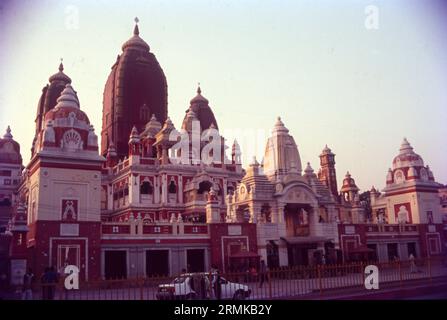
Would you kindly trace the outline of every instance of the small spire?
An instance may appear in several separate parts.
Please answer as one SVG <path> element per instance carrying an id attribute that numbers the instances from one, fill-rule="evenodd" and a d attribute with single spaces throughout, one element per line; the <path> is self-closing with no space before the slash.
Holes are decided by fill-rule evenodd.
<path id="1" fill-rule="evenodd" d="M 9 125 L 8 124 L 6 131 L 6 132 L 3 137 L 5 139 L 12 139 L 13 137 L 11 133 L 11 130 Z"/>
<path id="2" fill-rule="evenodd" d="M 304 172 L 305 172 L 306 175 L 312 175 L 314 172 L 313 168 L 311 167 L 310 162 L 307 162 L 307 165 Z"/>
<path id="3" fill-rule="evenodd" d="M 257 160 L 256 156 L 253 156 L 252 161 L 250 165 L 250 166 L 255 167 L 259 167 L 259 162 Z"/>
<path id="4" fill-rule="evenodd" d="M 135 20 L 135 25 L 134 29 L 133 34 L 138 36 L 139 35 L 139 31 L 138 24 L 139 20 L 138 17 L 135 17 L 134 22 Z"/>
<path id="5" fill-rule="evenodd" d="M 325 144 L 325 146 L 322 152 L 324 154 L 328 154 L 332 153 L 331 149 L 329 148 L 327 144 Z"/>
<path id="6" fill-rule="evenodd" d="M 168 116 L 166 120 L 165 121 L 165 126 L 172 126 L 173 124 L 169 116 Z"/>
<path id="7" fill-rule="evenodd" d="M 114 143 L 110 139 L 110 141 L 107 151 L 107 157 L 115 157 L 117 155 Z"/>
<path id="8" fill-rule="evenodd" d="M 402 153 L 406 153 L 410 152 L 410 154 L 413 150 L 412 146 L 411 145 L 408 141 L 406 137 L 404 137 L 399 150 L 401 154 Z"/>
<path id="9" fill-rule="evenodd" d="M 232 154 L 240 154 L 240 147 L 236 139 L 234 139 L 234 141 L 232 145 Z"/>
<path id="10" fill-rule="evenodd" d="M 60 95 L 57 100 L 57 104 L 55 108 L 68 107 L 74 107 L 78 109 L 80 108 L 79 105 L 79 101 L 77 97 L 76 92 L 74 91 L 72 86 L 68 83 L 69 84 L 66 84 L 64 89 Z"/>
<path id="11" fill-rule="evenodd" d="M 60 58 L 60 62 L 61 61 L 58 69 L 59 69 L 60 72 L 63 72 L 64 69 L 63 64 L 63 58 Z"/>
<path id="12" fill-rule="evenodd" d="M 283 122 L 282 121 L 280 116 L 279 115 L 273 129 L 273 132 L 277 132 L 288 133 L 289 131 L 285 126 Z"/>
<path id="13" fill-rule="evenodd" d="M 201 94 L 200 82 L 198 82 L 197 94 L 201 95 L 199 94 Z"/>
<path id="14" fill-rule="evenodd" d="M 275 126 L 283 126 L 284 125 L 282 121 L 280 116 L 278 116 L 277 119 Z"/>

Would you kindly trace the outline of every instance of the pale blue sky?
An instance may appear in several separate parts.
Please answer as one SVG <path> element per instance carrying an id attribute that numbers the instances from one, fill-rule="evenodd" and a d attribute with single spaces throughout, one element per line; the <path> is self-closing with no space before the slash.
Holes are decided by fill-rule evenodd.
<path id="1" fill-rule="evenodd" d="M 318 170 L 318 156 L 326 142 L 336 154 L 339 185 L 346 171 L 350 171 L 360 188 L 368 189 L 373 185 L 383 188 L 387 171 L 404 135 L 431 168 L 440 183 L 447 183 L 447 147 L 445 143 L 447 112 L 447 48 L 445 42 L 447 10 L 437 2 L 421 1 L 197 1 L 27 1 L 2 2 L 0 9 L 0 127 L 2 131 L 10 123 L 15 138 L 20 142 L 25 163 L 30 159 L 29 151 L 34 133 L 34 120 L 39 96 L 50 75 L 56 72 L 60 57 L 64 58 L 65 71 L 72 79 L 81 101 L 81 108 L 87 113 L 99 134 L 101 127 L 102 95 L 107 76 L 123 44 L 131 35 L 136 15 L 140 20 L 140 36 L 148 42 L 165 72 L 168 82 L 169 114 L 178 128 L 191 98 L 195 95 L 196 83 L 201 81 L 203 94 L 209 99 L 221 130 L 270 130 L 279 114 L 294 136 L 304 165 L 308 161 Z M 254 137 L 241 142 L 246 161 L 255 154 L 262 158 L 265 142 L 260 133 L 262 143 L 254 144 Z M 374 4 L 379 10 L 379 27 L 376 31 L 365 28 L 365 8 Z M 78 25 L 71 25 L 73 8 L 78 11 Z"/>

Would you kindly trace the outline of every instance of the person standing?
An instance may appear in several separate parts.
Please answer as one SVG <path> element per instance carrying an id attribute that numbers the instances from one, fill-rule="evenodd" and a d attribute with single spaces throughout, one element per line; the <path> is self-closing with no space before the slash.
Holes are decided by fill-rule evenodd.
<path id="1" fill-rule="evenodd" d="M 262 259 L 261 258 L 260 265 L 259 274 L 260 278 L 260 282 L 259 287 L 262 288 L 262 286 L 265 280 L 266 276 L 267 268 L 264 260 Z"/>
<path id="2" fill-rule="evenodd" d="M 215 270 L 213 277 L 213 281 L 214 295 L 217 300 L 220 300 L 221 298 L 221 277 L 219 271 L 220 270 Z"/>
<path id="3" fill-rule="evenodd" d="M 42 300 L 48 300 L 48 276 L 50 269 L 49 267 L 46 267 L 43 274 L 42 275 L 40 280 L 41 284 L 42 292 Z"/>
<path id="4" fill-rule="evenodd" d="M 416 263 L 415 262 L 415 258 L 413 254 L 411 253 L 409 257 L 410 265 L 410 273 L 416 273 L 417 271 Z"/>
<path id="5" fill-rule="evenodd" d="M 23 294 L 22 299 L 25 300 L 33 300 L 33 285 L 35 276 L 34 275 L 31 268 L 29 268 L 27 274 L 26 272 L 23 278 Z"/>
<path id="6" fill-rule="evenodd" d="M 48 269 L 48 272 L 46 277 L 47 283 L 47 288 L 48 292 L 47 292 L 49 301 L 50 300 L 54 300 L 56 285 L 58 283 L 59 279 L 58 273 L 56 272 L 54 267 L 52 265 L 52 267 Z"/>
<path id="7" fill-rule="evenodd" d="M 192 276 L 193 288 L 193 289 L 195 293 L 195 299 L 201 299 L 202 294 L 201 289 L 202 289 L 201 282 L 201 275 L 199 274 L 195 274 Z"/>
<path id="8" fill-rule="evenodd" d="M 200 299 L 202 300 L 206 299 L 207 295 L 207 279 L 206 275 L 201 275 L 200 286 Z"/>

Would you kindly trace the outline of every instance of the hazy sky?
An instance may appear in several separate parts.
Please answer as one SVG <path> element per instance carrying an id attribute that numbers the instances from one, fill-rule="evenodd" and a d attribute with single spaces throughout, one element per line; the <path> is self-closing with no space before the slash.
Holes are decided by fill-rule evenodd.
<path id="1" fill-rule="evenodd" d="M 203 95 L 209 99 L 221 130 L 228 139 L 239 134 L 246 164 L 254 154 L 262 158 L 266 136 L 274 124 L 277 116 L 281 116 L 297 143 L 304 167 L 308 160 L 316 171 L 319 165 L 318 156 L 326 143 L 336 154 L 339 185 L 348 169 L 361 189 L 368 189 L 373 185 L 383 189 L 387 172 L 404 136 L 431 167 L 438 182 L 447 183 L 447 147 L 446 142 L 447 104 L 447 11 L 440 1 L 253 1 L 33 1 L 2 1 L 0 7 L 0 131 L 11 125 L 15 139 L 21 144 L 25 165 L 29 159 L 38 99 L 49 77 L 57 71 L 59 60 L 63 56 L 66 75 L 70 76 L 84 110 L 100 135 L 103 91 L 107 76 L 123 44 L 132 34 L 135 15 L 139 18 L 140 36 L 147 41 L 165 72 L 168 81 L 169 115 L 178 129 L 199 81 Z"/>

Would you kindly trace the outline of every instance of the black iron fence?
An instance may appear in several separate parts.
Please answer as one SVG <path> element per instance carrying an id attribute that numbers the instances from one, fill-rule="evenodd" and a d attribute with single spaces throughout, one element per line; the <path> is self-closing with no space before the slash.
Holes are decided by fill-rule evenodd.
<path id="1" fill-rule="evenodd" d="M 378 272 L 378 285 L 382 288 L 391 285 L 403 286 L 411 280 L 420 280 L 429 283 L 435 279 L 447 276 L 447 263 L 445 259 L 437 258 L 427 258 L 408 261 L 399 261 L 382 263 L 374 262 L 368 263 L 364 262 L 334 265 L 300 266 L 274 269 L 268 270 L 264 273 L 250 272 L 227 273 L 219 275 L 212 273 L 198 273 L 184 274 L 174 277 L 157 277 L 133 279 L 118 279 L 83 282 L 79 283 L 79 289 L 66 290 L 65 279 L 61 279 L 58 283 L 47 284 L 43 283 L 34 283 L 31 289 L 17 288 L 17 298 L 31 299 L 68 300 L 142 300 L 165 299 L 265 299 L 305 298 L 313 296 L 324 296 L 340 290 L 365 290 L 365 279 L 369 275 L 365 273 L 365 267 L 369 265 L 377 266 Z"/>

